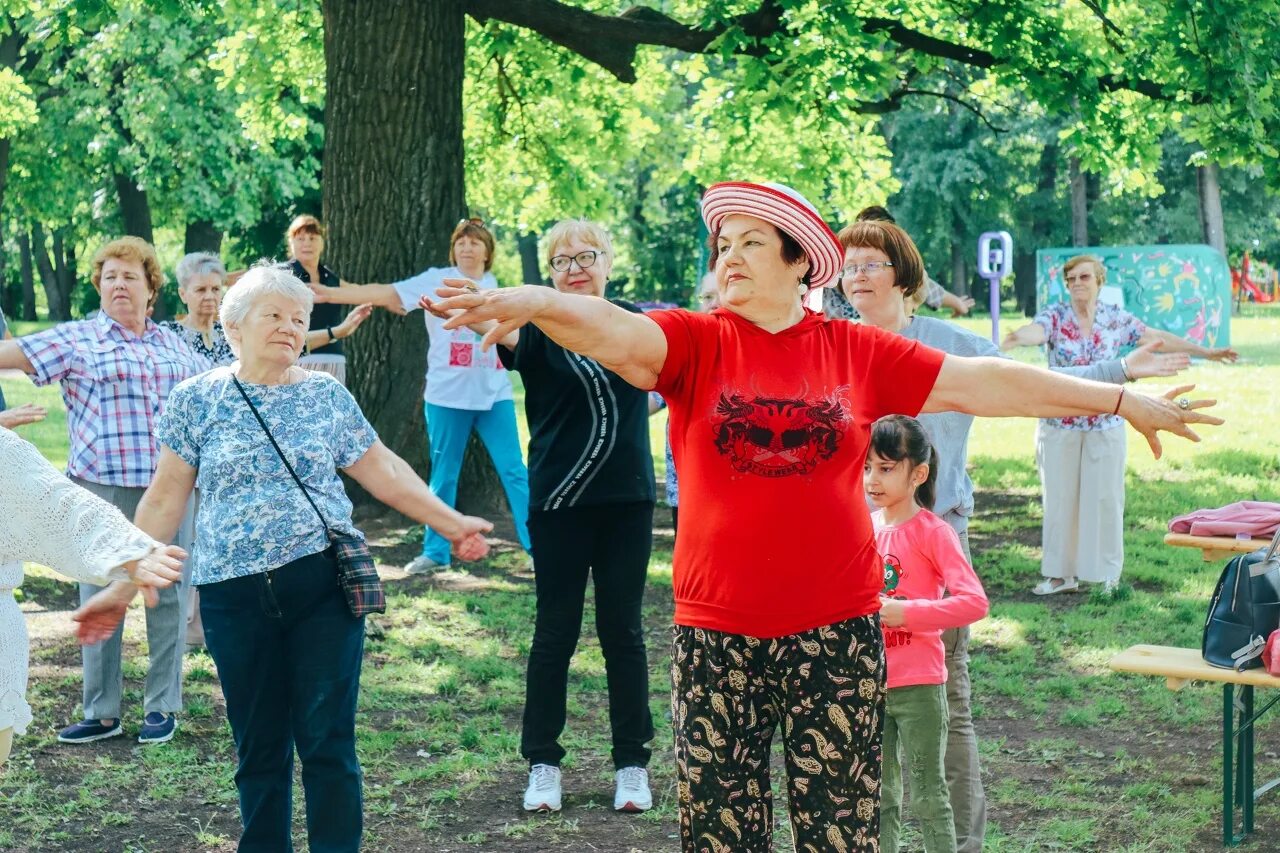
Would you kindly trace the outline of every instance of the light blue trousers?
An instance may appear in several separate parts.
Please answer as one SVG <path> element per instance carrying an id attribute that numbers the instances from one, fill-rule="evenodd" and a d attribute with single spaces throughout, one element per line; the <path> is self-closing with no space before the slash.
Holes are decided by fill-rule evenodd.
<path id="1" fill-rule="evenodd" d="M 492 460 L 510 505 L 518 538 L 525 550 L 531 548 L 527 526 L 529 499 L 528 473 L 520 448 L 513 400 L 496 402 L 490 410 L 468 410 L 425 404 L 426 427 L 430 448 L 430 489 L 443 501 L 451 507 L 456 505 L 458 480 L 467 443 L 474 428 Z M 450 542 L 428 527 L 423 544 L 423 555 L 437 564 L 450 564 L 451 550 Z"/>

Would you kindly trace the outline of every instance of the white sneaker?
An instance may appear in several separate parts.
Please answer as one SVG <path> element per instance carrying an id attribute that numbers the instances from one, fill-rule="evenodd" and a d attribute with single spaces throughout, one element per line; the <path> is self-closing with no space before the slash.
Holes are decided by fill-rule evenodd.
<path id="1" fill-rule="evenodd" d="M 450 568 L 447 564 L 440 564 L 429 558 L 424 555 L 420 555 L 411 562 L 405 568 L 405 572 L 410 575 L 427 575 Z"/>
<path id="2" fill-rule="evenodd" d="M 647 769 L 633 766 L 620 769 L 615 774 L 616 786 L 614 802 L 615 811 L 633 812 L 643 812 L 652 808 L 652 796 L 648 781 Z"/>
<path id="3" fill-rule="evenodd" d="M 536 764 L 531 768 L 528 785 L 524 795 L 523 808 L 527 811 L 560 811 L 562 799 L 561 782 L 561 772 L 558 767 L 545 764 Z"/>

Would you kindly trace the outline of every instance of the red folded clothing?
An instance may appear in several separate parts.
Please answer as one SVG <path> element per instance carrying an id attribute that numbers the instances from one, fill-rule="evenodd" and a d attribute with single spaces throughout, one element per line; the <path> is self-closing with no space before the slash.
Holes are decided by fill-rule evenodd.
<path id="1" fill-rule="evenodd" d="M 1246 537 L 1263 538 L 1272 536 L 1280 526 L 1280 503 L 1260 501 L 1242 501 L 1214 509 L 1201 509 L 1171 520 L 1168 527 L 1171 532 L 1210 537 Z"/>

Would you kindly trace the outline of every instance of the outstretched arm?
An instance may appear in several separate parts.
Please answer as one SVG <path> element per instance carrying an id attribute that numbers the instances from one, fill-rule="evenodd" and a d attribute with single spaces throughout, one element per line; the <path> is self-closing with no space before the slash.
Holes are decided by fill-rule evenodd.
<path id="1" fill-rule="evenodd" d="M 347 337 L 354 333 L 371 313 L 373 309 L 372 304 L 366 303 L 360 305 L 348 313 L 342 322 L 328 329 L 320 329 L 308 331 L 305 338 L 306 350 L 311 351 Z"/>
<path id="2" fill-rule="evenodd" d="M 1222 419 L 1196 411 L 1216 404 L 1213 400 L 1192 401 L 1185 408 L 1173 402 L 1176 397 L 1191 390 L 1194 386 L 1179 386 L 1161 398 L 1098 382 L 1081 379 L 996 357 L 966 358 L 947 355 L 923 412 L 957 411 L 980 416 L 1066 417 L 1116 412 L 1147 438 L 1154 454 L 1158 459 L 1162 452 L 1158 431 L 1168 431 L 1193 441 L 1200 439 L 1188 424 L 1222 424 Z"/>
<path id="3" fill-rule="evenodd" d="M 389 284 L 353 284 L 344 281 L 337 287 L 315 284 L 309 285 L 317 303 L 330 303 L 356 305 L 367 303 L 403 314 L 403 308 L 400 297 L 394 286 Z"/>
<path id="4" fill-rule="evenodd" d="M 483 337 L 482 346 L 490 347 L 527 323 L 535 324 L 554 341 L 569 350 L 590 357 L 643 391 L 655 387 L 667 355 L 666 337 L 653 319 L 620 308 L 599 297 L 560 293 L 544 286 L 525 285 L 516 287 L 474 292 L 453 288 L 442 288 L 436 292 L 442 299 L 437 304 L 442 311 L 462 310 L 443 324 L 446 329 L 492 320 L 497 322 Z"/>
<path id="5" fill-rule="evenodd" d="M 1001 342 L 1001 349 L 1006 351 L 1014 348 L 1028 346 L 1036 346 L 1046 343 L 1047 337 L 1044 327 L 1037 323 L 1028 323 L 1020 328 L 1010 331 Z"/>
<path id="6" fill-rule="evenodd" d="M 1139 340 L 1140 345 L 1158 341 L 1162 343 L 1166 353 L 1186 353 L 1190 355 L 1215 361 L 1234 362 L 1238 359 L 1238 353 L 1229 347 L 1213 348 L 1207 348 L 1194 342 L 1186 340 L 1169 332 L 1149 326 Z"/>
<path id="7" fill-rule="evenodd" d="M 452 543 L 454 554 L 465 561 L 483 558 L 489 549 L 483 535 L 492 530 L 493 525 L 484 519 L 463 515 L 440 500 L 404 460 L 378 440 L 353 464 L 343 470 L 381 502 L 430 527 Z"/>

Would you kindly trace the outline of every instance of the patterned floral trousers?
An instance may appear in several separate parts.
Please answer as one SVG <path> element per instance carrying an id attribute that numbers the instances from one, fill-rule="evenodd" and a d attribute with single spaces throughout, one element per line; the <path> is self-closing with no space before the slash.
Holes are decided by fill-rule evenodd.
<path id="1" fill-rule="evenodd" d="M 673 638 L 673 704 L 682 848 L 687 853 L 770 852 L 774 810 L 768 759 L 774 733 L 781 723 L 795 849 L 804 853 L 840 853 L 879 850 L 881 754 L 885 677 L 882 633 L 877 613 L 771 640 L 676 625 Z"/>

